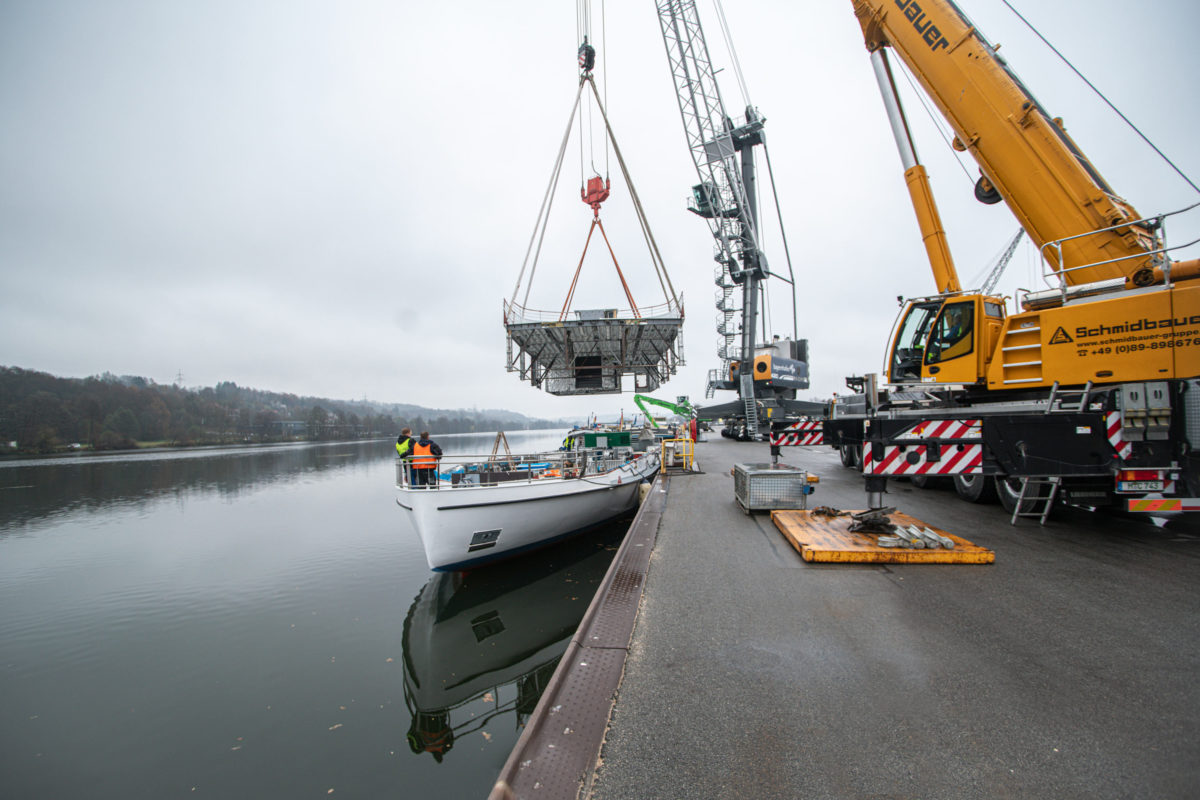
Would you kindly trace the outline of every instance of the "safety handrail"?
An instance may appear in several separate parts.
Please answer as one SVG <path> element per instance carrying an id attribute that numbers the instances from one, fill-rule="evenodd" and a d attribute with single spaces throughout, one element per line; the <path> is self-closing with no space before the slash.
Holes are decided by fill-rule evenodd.
<path id="1" fill-rule="evenodd" d="M 464 454 L 443 455 L 437 459 L 436 482 L 428 486 L 414 484 L 414 461 L 422 460 L 422 456 L 395 459 L 397 487 L 409 488 L 452 489 L 519 483 L 584 479 L 606 473 L 624 466 L 642 454 L 621 451 L 578 450 L 561 450 L 538 453 L 525 453 L 512 455 Z"/>
<path id="2" fill-rule="evenodd" d="M 680 468 L 687 471 L 691 470 L 694 463 L 694 443 L 692 438 L 685 438 L 664 439 L 661 443 L 660 463 L 664 469 L 671 467 Z"/>
<path id="3" fill-rule="evenodd" d="M 1060 289 L 1065 292 L 1067 288 L 1065 277 L 1067 273 L 1134 259 L 1143 259 L 1164 255 L 1170 252 L 1187 248 L 1200 243 L 1200 238 L 1178 245 L 1167 246 L 1166 229 L 1166 220 L 1170 217 L 1178 216 L 1200 207 L 1200 201 L 1180 209 L 1133 221 L 1119 223 L 1108 227 L 1057 239 L 1043 244 L 1040 249 L 1043 267 L 1043 280 L 1052 285 L 1056 278 Z M 1096 262 L 1069 267 L 1063 267 L 1063 244 L 1068 242 L 1122 229 L 1134 228 L 1141 226 L 1151 233 L 1159 232 L 1158 242 L 1161 246 L 1155 249 Z M 1163 271 L 1169 283 L 1170 260 L 1163 258 Z M 1059 266 L 1056 270 L 1048 256 L 1049 251 L 1055 253 Z"/>

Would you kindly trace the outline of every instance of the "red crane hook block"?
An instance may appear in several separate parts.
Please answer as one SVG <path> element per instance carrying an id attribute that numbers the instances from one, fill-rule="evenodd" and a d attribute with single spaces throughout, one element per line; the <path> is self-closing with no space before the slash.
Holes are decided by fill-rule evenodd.
<path id="1" fill-rule="evenodd" d="M 586 187 L 581 188 L 581 195 L 583 202 L 589 205 L 593 208 L 595 217 L 598 217 L 601 203 L 608 198 L 610 194 L 611 182 L 602 178 L 598 175 L 588 179 Z"/>

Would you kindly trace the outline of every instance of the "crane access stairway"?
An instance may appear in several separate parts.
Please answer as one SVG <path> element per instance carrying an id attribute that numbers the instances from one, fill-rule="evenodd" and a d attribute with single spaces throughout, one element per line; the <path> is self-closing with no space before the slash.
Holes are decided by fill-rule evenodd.
<path id="1" fill-rule="evenodd" d="M 707 377 L 705 393 L 705 399 L 713 399 L 715 391 L 722 379 L 722 371 L 719 369 L 710 369 Z"/>
<path id="2" fill-rule="evenodd" d="M 741 376 L 740 388 L 745 410 L 746 433 L 753 438 L 758 437 L 759 423 L 754 392 L 754 379 L 752 373 L 746 373 Z"/>
<path id="3" fill-rule="evenodd" d="M 1043 363 L 1040 322 L 1036 319 L 1023 319 L 1021 323 L 1026 327 L 1014 328 L 1016 317 L 1010 317 L 1005 320 L 1004 343 L 1001 350 L 1004 385 L 1009 386 L 1024 384 L 1041 384 L 1043 380 Z"/>

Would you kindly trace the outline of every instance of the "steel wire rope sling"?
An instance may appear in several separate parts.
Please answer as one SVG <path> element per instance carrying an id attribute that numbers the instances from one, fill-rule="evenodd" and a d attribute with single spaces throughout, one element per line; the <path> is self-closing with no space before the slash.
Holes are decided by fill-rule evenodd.
<path id="1" fill-rule="evenodd" d="M 545 236 L 554 196 L 559 181 L 572 128 L 578 113 L 584 86 L 590 85 L 593 98 L 604 122 L 606 137 L 606 163 L 608 142 L 610 143 L 629 191 L 632 204 L 659 283 L 670 310 L 683 316 L 682 304 L 673 286 L 625 162 L 615 138 L 609 118 L 592 73 L 596 55 L 585 31 L 579 51 L 580 80 L 579 85 L 551 175 L 512 296 L 505 310 L 505 324 L 519 316 L 524 319 L 528 305 L 528 300 Z M 599 227 L 635 318 L 641 319 L 641 315 L 599 217 L 599 204 L 608 197 L 609 180 L 601 183 L 598 174 L 581 188 L 582 199 L 593 207 L 594 215 L 583 250 L 562 308 L 556 318 L 561 322 L 569 310 L 593 232 Z M 515 301 L 528 269 L 529 279 L 519 307 Z M 579 17 L 590 20 L 590 10 L 582 10 Z M 585 22 L 581 30 L 586 31 L 590 24 Z M 581 154 L 581 171 L 584 162 Z M 583 134 L 581 130 L 581 151 Z"/>
<path id="2" fill-rule="evenodd" d="M 527 268 L 530 273 L 524 296 L 519 307 L 523 315 L 528 303 L 528 299 L 545 235 L 554 194 L 561 172 L 565 154 L 583 90 L 583 81 L 581 80 L 545 194 L 534 227 L 508 309 L 516 309 L 516 297 L 519 291 Z"/>
<path id="3" fill-rule="evenodd" d="M 678 310 L 681 317 L 683 313 L 682 305 L 675 291 L 657 245 L 641 202 L 614 134 L 604 105 L 590 73 L 581 79 L 589 84 L 605 125 L 605 129 L 630 195 L 631 201 L 659 283 L 670 308 Z M 599 219 L 599 202 L 592 204 L 595 213 L 588 237 L 588 242 L 595 227 L 599 227 L 605 240 L 635 317 L 641 316 Z M 560 321 L 565 317 L 584 261 L 582 255 L 565 302 L 559 317 Z M 585 242 L 584 256 L 588 246 Z"/>

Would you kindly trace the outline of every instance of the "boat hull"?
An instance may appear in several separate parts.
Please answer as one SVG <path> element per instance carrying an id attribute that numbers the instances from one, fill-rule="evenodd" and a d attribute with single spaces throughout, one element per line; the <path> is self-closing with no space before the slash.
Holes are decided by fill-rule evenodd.
<path id="1" fill-rule="evenodd" d="M 443 486 L 433 490 L 398 486 L 397 503 L 410 514 L 425 551 L 429 567 L 436 571 L 460 570 L 511 556 L 575 534 L 619 516 L 637 507 L 639 485 L 658 470 L 657 457 L 644 456 L 603 474 L 574 479 L 549 478 L 492 486 Z"/>

